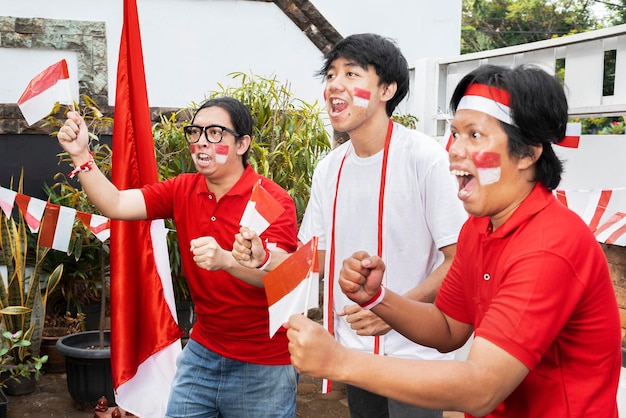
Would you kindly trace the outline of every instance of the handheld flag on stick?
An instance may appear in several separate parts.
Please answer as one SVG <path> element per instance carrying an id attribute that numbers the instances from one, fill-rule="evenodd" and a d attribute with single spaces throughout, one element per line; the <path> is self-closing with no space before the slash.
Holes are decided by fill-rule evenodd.
<path id="1" fill-rule="evenodd" d="M 260 179 L 253 189 L 251 197 L 245 209 L 240 222 L 240 226 L 245 226 L 254 231 L 260 236 L 269 226 L 273 222 L 286 210 L 282 206 L 270 193 L 261 186 Z"/>
<path id="2" fill-rule="evenodd" d="M 66 60 L 62 60 L 50 66 L 33 78 L 30 82 L 17 102 L 20 109 L 29 126 L 40 120 L 49 114 L 52 110 L 57 102 L 68 105 L 73 105 L 73 100 L 70 87 L 70 78 Z"/>
<path id="3" fill-rule="evenodd" d="M 291 315 L 299 313 L 306 313 L 309 309 L 319 307 L 319 275 L 317 251 L 317 237 L 313 237 L 309 242 L 301 247 L 263 278 L 269 310 L 269 334 L 271 338 L 281 326 L 288 320 Z"/>
<path id="4" fill-rule="evenodd" d="M 183 332 L 177 325 L 173 290 L 168 257 L 164 220 L 143 221 L 111 221 L 111 365 L 117 405 L 139 417 L 163 417 L 176 368 L 175 361 L 181 350 L 180 338 Z M 117 74 L 116 98 L 114 116 L 112 181 L 120 189 L 135 188 L 158 181 L 151 120 L 149 111 L 136 0 L 124 0 L 124 13 Z"/>

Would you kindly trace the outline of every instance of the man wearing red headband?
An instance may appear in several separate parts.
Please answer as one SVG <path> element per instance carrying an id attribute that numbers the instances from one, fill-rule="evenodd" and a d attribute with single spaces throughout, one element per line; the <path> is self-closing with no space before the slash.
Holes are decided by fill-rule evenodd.
<path id="1" fill-rule="evenodd" d="M 451 98 L 451 108 L 455 113 L 451 128 L 453 139 L 449 152 L 450 170 L 459 183 L 458 197 L 470 215 L 459 236 L 456 255 L 434 303 L 414 302 L 380 285 L 386 266 L 381 258 L 361 251 L 344 261 L 339 282 L 343 292 L 352 300 L 361 304 L 371 301 L 369 308 L 402 334 L 416 342 L 444 352 L 460 348 L 474 332 L 475 337 L 466 361 L 425 361 L 376 356 L 347 349 L 328 336 L 321 327 L 302 316 L 291 316 L 288 333 L 292 364 L 303 374 L 334 379 L 426 408 L 466 411 L 466 415 L 515 418 L 568 417 L 617 417 L 616 395 L 620 370 L 620 320 L 608 267 L 602 250 L 584 221 L 555 199 L 551 191 L 559 184 L 563 168 L 551 145 L 564 139 L 569 107 L 559 80 L 534 66 L 508 68 L 488 65 L 478 68 L 463 78 Z"/>

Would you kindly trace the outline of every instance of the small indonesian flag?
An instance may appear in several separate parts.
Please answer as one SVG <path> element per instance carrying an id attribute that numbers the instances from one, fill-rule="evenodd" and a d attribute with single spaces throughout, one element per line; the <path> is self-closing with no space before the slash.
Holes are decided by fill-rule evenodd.
<path id="1" fill-rule="evenodd" d="M 265 189 L 261 185 L 261 180 L 259 180 L 253 189 L 250 200 L 247 204 L 239 224 L 246 227 L 260 235 L 285 211 L 284 207 Z"/>
<path id="2" fill-rule="evenodd" d="M 229 147 L 228 145 L 220 144 L 214 144 L 216 162 L 220 164 L 222 164 L 226 163 L 228 156 Z"/>
<path id="3" fill-rule="evenodd" d="M 9 189 L 4 188 L 0 186 L 0 207 L 5 214 L 7 218 L 11 217 L 13 207 L 14 207 L 15 198 L 17 193 Z"/>
<path id="4" fill-rule="evenodd" d="M 91 214 L 83 212 L 78 212 L 77 217 L 98 239 L 102 242 L 106 241 L 110 236 L 110 219 L 100 215 L 96 214 Z"/>
<path id="5" fill-rule="evenodd" d="M 31 231 L 31 232 L 36 233 L 38 232 L 46 205 L 45 201 L 18 193 L 15 197 L 15 202 L 17 203 L 18 207 Z"/>
<path id="6" fill-rule="evenodd" d="M 582 129 L 582 124 L 579 122 L 571 122 L 566 124 L 566 133 L 564 139 L 556 144 L 563 147 L 574 148 L 578 148 L 580 140 Z"/>
<path id="7" fill-rule="evenodd" d="M 365 108 L 369 105 L 369 103 L 371 96 L 371 92 L 367 90 L 356 87 L 354 87 L 354 104 L 357 106 Z"/>
<path id="8" fill-rule="evenodd" d="M 75 209 L 50 203 L 46 203 L 41 229 L 39 233 L 39 245 L 60 251 L 67 252 L 69 247 L 76 211 Z"/>
<path id="9" fill-rule="evenodd" d="M 302 246 L 263 278 L 269 312 L 269 334 L 271 338 L 292 314 L 306 313 L 309 309 L 319 307 L 319 278 L 317 258 L 317 237 L 313 237 L 308 243 Z"/>
<path id="10" fill-rule="evenodd" d="M 493 152 L 476 152 L 472 154 L 472 158 L 477 168 L 478 174 L 478 179 L 481 185 L 488 185 L 499 181 L 501 173 L 500 160 L 500 154 Z"/>
<path id="11" fill-rule="evenodd" d="M 70 81 L 67 63 L 64 58 L 62 60 L 52 65 L 37 75 L 32 79 L 19 99 L 17 103 L 24 117 L 29 125 L 32 125 L 50 113 L 57 102 L 70 105 L 73 101 L 70 86 Z"/>

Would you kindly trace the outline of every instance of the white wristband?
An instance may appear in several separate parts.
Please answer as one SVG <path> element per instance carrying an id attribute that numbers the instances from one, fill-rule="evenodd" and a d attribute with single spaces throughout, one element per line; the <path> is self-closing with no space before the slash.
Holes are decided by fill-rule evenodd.
<path id="1" fill-rule="evenodd" d="M 385 288 L 381 285 L 377 293 L 368 301 L 360 305 L 363 309 L 368 310 L 369 310 L 381 303 L 384 298 L 385 294 Z"/>

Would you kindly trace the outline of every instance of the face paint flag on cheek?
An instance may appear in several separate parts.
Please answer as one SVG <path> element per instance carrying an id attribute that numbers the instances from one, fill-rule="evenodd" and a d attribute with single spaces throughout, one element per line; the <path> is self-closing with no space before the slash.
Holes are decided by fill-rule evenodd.
<path id="1" fill-rule="evenodd" d="M 501 173 L 500 160 L 500 154 L 493 152 L 476 152 L 472 154 L 472 158 L 477 169 L 479 183 L 482 185 L 488 185 L 499 181 Z"/>
<path id="2" fill-rule="evenodd" d="M 228 155 L 229 147 L 228 145 L 218 144 L 214 144 L 216 162 L 220 164 L 224 164 L 227 160 Z"/>
<path id="3" fill-rule="evenodd" d="M 371 94 L 371 92 L 367 90 L 356 87 L 354 87 L 354 103 L 356 106 L 366 108 L 368 105 L 370 100 Z"/>

